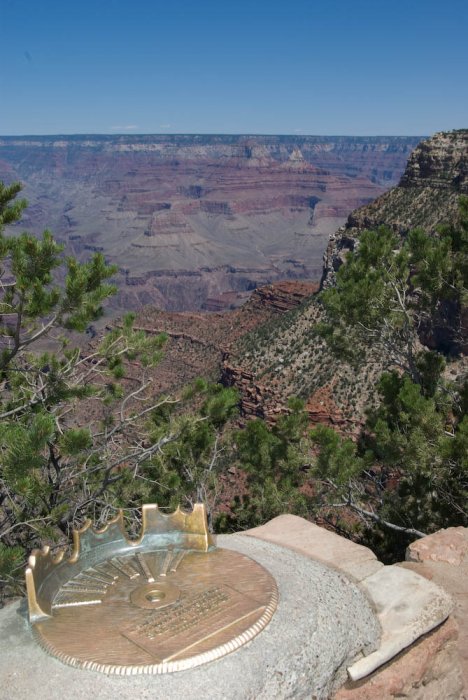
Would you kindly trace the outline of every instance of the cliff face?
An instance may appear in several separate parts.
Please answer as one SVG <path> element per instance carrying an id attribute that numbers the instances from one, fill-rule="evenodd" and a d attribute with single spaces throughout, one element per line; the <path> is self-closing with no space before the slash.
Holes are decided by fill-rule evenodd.
<path id="1" fill-rule="evenodd" d="M 429 232 L 434 230 L 439 224 L 453 222 L 457 217 L 459 195 L 468 193 L 468 130 L 459 130 L 448 133 L 442 132 L 420 143 L 412 153 L 399 184 L 369 204 L 357 209 L 350 214 L 345 225 L 331 236 L 324 258 L 324 269 L 321 284 L 325 287 L 334 283 L 335 273 L 341 264 L 346 252 L 354 248 L 356 238 L 362 230 L 375 228 L 382 224 L 389 226 L 400 233 L 404 233 L 412 228 L 420 226 Z"/>
<path id="2" fill-rule="evenodd" d="M 353 250 L 359 235 L 363 230 L 375 228 L 383 224 L 391 227 L 400 234 L 404 234 L 412 228 L 421 227 L 429 233 L 443 223 L 453 223 L 457 220 L 459 196 L 468 194 L 468 130 L 458 130 L 447 133 L 438 133 L 429 139 L 420 143 L 410 156 L 407 166 L 398 186 L 390 190 L 370 204 L 360 208 L 349 215 L 346 225 L 331 236 L 324 258 L 324 267 L 321 286 L 326 287 L 334 284 L 336 274 L 348 251 Z M 468 311 L 466 307 L 459 309 L 449 302 L 442 304 L 437 314 L 419 330 L 422 343 L 432 349 L 448 352 L 468 351 L 468 338 L 460 337 L 459 328 L 466 328 L 468 324 Z"/>
<path id="3" fill-rule="evenodd" d="M 83 259 L 93 251 L 101 251 L 119 267 L 119 294 L 112 302 L 119 311 L 152 303 L 167 310 L 216 310 L 236 306 L 250 289 L 282 279 L 320 279 L 323 254 L 329 235 L 341 225 L 351 210 L 370 201 L 397 182 L 417 138 L 389 137 L 360 138 L 338 137 L 145 135 L 139 136 L 0 137 L 0 180 L 25 182 L 25 195 L 30 203 L 21 226 L 38 233 L 48 226 L 72 253 Z"/>
<path id="4" fill-rule="evenodd" d="M 242 405 L 246 415 L 274 416 L 279 404 L 284 409 L 288 395 L 298 395 L 305 399 L 311 423 L 325 423 L 351 434 L 357 431 L 363 419 L 365 407 L 375 401 L 373 387 L 381 366 L 380 358 L 369 348 L 360 369 L 351 371 L 333 357 L 324 343 L 314 335 L 314 327 L 321 316 L 320 307 L 312 297 L 298 309 L 271 323 L 253 330 L 234 345 L 231 356 L 225 363 L 224 380 L 238 387 L 246 398 Z M 468 192 L 468 130 L 436 135 L 420 144 L 412 154 L 399 185 L 367 205 L 353 212 L 345 225 L 332 235 L 326 252 L 322 287 L 333 285 L 339 268 L 348 252 L 353 249 L 362 230 L 386 224 L 402 234 L 417 224 L 431 232 L 438 224 L 457 220 L 459 195 Z M 457 329 L 468 325 L 460 320 L 460 314 L 467 316 L 466 309 L 451 308 L 448 303 L 441 306 L 437 317 L 420 329 L 420 339 L 426 346 L 448 352 L 463 351 Z"/>
<path id="5" fill-rule="evenodd" d="M 155 393 L 173 392 L 201 376 L 213 381 L 219 380 L 221 373 L 232 377 L 231 385 L 240 382 L 242 408 L 246 415 L 253 415 L 255 411 L 251 407 L 256 401 L 257 390 L 254 386 L 248 388 L 248 376 L 237 375 L 235 368 L 231 366 L 229 360 L 231 350 L 238 340 L 256 328 L 268 322 L 274 322 L 296 307 L 317 290 L 317 285 L 300 282 L 285 282 L 271 285 L 254 291 L 247 302 L 239 309 L 221 313 L 203 313 L 185 312 L 173 313 L 149 307 L 137 315 L 136 327 L 154 334 L 165 333 L 168 337 L 162 360 L 153 370 L 152 380 Z M 262 389 L 258 388 L 258 393 L 262 394 Z"/>
<path id="6" fill-rule="evenodd" d="M 459 192 L 468 194 L 468 130 L 458 130 L 448 133 L 442 132 L 434 135 L 431 139 L 421 142 L 410 157 L 405 172 L 400 181 L 400 187 L 423 187 L 430 186 L 438 189 L 442 188 L 453 189 Z"/>

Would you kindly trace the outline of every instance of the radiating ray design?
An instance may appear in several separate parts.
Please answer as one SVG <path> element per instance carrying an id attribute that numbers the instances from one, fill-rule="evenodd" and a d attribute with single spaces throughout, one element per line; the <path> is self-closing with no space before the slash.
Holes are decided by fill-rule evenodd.
<path id="1" fill-rule="evenodd" d="M 173 552 L 170 550 L 168 550 L 163 560 L 162 566 L 159 574 L 162 578 L 166 576 L 171 562 L 173 557 Z"/>
<path id="2" fill-rule="evenodd" d="M 129 559 L 133 561 L 134 557 L 129 558 L 129 557 L 124 558 L 122 557 L 116 557 L 110 560 L 110 562 L 114 568 L 116 568 L 119 572 L 125 576 L 130 579 L 134 579 L 140 576 L 140 572 L 137 567 L 133 566 L 130 562 Z"/>
<path id="3" fill-rule="evenodd" d="M 187 550 L 181 550 L 170 549 L 153 552 L 143 555 L 146 563 L 152 574 L 154 581 L 159 577 L 165 577 L 170 573 L 175 572 L 186 554 Z"/>
<path id="4" fill-rule="evenodd" d="M 106 582 L 111 583 L 115 582 L 119 578 L 119 574 L 109 561 L 105 561 L 101 563 L 94 566 L 93 568 L 85 570 L 85 573 L 93 575 L 92 572 L 96 571 L 98 577 L 103 578 Z"/>
<path id="5" fill-rule="evenodd" d="M 140 579 L 152 583 L 159 577 L 165 577 L 175 572 L 186 554 L 186 550 L 168 549 L 145 553 L 116 557 L 96 565 L 85 570 L 63 585 L 59 590 L 53 602 L 53 609 L 86 605 L 96 605 L 102 603 L 105 595 L 110 586 L 114 585 L 119 578 L 123 577 L 132 581 Z"/>
<path id="6" fill-rule="evenodd" d="M 118 577 L 117 574 L 109 575 L 96 568 L 90 567 L 82 572 L 66 583 L 60 588 L 53 602 L 52 609 L 67 607 L 100 604 L 109 586 L 114 584 Z"/>
<path id="7" fill-rule="evenodd" d="M 141 553 L 136 554 L 136 559 L 142 571 L 144 576 L 146 576 L 148 582 L 152 583 L 155 580 L 152 572 L 149 568 L 144 555 Z"/>
<path id="8" fill-rule="evenodd" d="M 172 560 L 169 567 L 171 572 L 175 572 L 187 552 L 184 550 L 179 550 L 179 551 L 175 553 L 175 555 Z"/>
<path id="9" fill-rule="evenodd" d="M 119 577 L 114 570 L 110 570 L 111 567 L 106 566 L 107 562 L 102 563 L 104 564 L 99 564 L 85 570 L 83 574 L 94 578 L 108 584 L 112 584 Z"/>
<path id="10" fill-rule="evenodd" d="M 59 591 L 53 603 L 52 608 L 54 609 L 87 605 L 94 605 L 102 603 L 102 596 L 93 596 L 91 592 L 71 592 Z"/>

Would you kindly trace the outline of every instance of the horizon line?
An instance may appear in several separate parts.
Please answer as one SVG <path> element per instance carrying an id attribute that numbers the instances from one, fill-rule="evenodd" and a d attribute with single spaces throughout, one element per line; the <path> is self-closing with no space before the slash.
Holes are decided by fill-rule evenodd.
<path id="1" fill-rule="evenodd" d="M 55 133 L 19 134 L 0 134 L 0 138 L 32 138 L 65 137 L 105 137 L 110 138 L 121 137 L 130 138 L 146 136 L 156 137 L 191 136 L 205 136 L 216 137 L 220 136 L 257 137 L 287 137 L 298 138 L 302 137 L 323 138 L 427 138 L 431 134 L 390 134 L 386 133 L 378 134 L 353 134 L 297 133 L 287 133 L 273 132 L 269 133 L 255 132 L 138 132 L 134 133 L 122 132 L 109 133 L 107 132 L 72 132 L 68 133 L 54 132 Z M 452 130 L 443 130 L 433 133 L 449 133 L 452 131 L 466 131 L 467 129 L 454 129 Z"/>

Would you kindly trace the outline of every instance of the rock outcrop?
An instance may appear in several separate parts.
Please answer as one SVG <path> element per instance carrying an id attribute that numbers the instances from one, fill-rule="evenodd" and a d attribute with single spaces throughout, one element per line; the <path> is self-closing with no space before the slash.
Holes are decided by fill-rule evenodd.
<path id="1" fill-rule="evenodd" d="M 369 349 L 359 368 L 348 372 L 345 363 L 339 363 L 313 329 L 321 319 L 321 307 L 311 297 L 297 309 L 285 314 L 273 324 L 267 323 L 259 327 L 232 347 L 230 356 L 224 363 L 224 381 L 238 387 L 243 398 L 242 409 L 246 416 L 260 416 L 271 420 L 278 414 L 277 409 L 286 410 L 288 395 L 299 395 L 305 400 L 311 424 L 323 423 L 351 436 L 357 434 L 364 421 L 365 410 L 375 403 L 375 385 L 382 366 L 381 359 Z M 325 259 L 322 288 L 334 284 L 336 273 L 349 251 L 355 248 L 361 231 L 368 226 L 375 227 L 384 223 L 403 235 L 416 222 L 429 231 L 444 221 L 457 221 L 459 196 L 468 190 L 468 130 L 436 135 L 420 144 L 412 154 L 400 184 L 370 204 L 355 211 L 349 216 L 347 224 L 331 236 Z M 460 309 L 450 301 L 440 306 L 438 315 L 419 328 L 420 340 L 427 347 L 456 353 L 468 350 L 468 339 L 464 345 L 460 329 L 466 328 L 467 309 Z M 267 290 L 256 293 L 258 299 L 267 295 Z"/>
<path id="2" fill-rule="evenodd" d="M 239 405 L 240 413 L 243 418 L 261 418 L 270 423 L 274 414 L 283 412 L 285 408 L 284 404 L 280 396 L 274 396 L 267 387 L 256 381 L 253 374 L 231 364 L 230 365 L 229 354 L 223 365 L 221 381 L 225 386 L 234 387 L 239 393 Z"/>
<path id="3" fill-rule="evenodd" d="M 395 700 L 403 698 L 407 700 L 464 700 L 461 675 L 460 662 L 457 652 L 458 627 L 453 619 L 450 619 L 426 635 L 398 657 L 387 664 L 369 677 L 356 683 L 349 682 L 333 695 L 333 700 Z"/>
<path id="4" fill-rule="evenodd" d="M 455 654 L 460 658 L 464 684 L 464 693 L 461 698 L 468 698 L 468 599 L 467 590 L 468 568 L 468 529 L 461 527 L 451 527 L 434 533 L 422 539 L 417 540 L 408 547 L 406 554 L 406 562 L 401 565 L 410 569 L 445 588 L 451 595 L 455 603 L 453 614 L 454 619 L 458 625 L 459 632 L 456 642 Z"/>
<path id="5" fill-rule="evenodd" d="M 434 231 L 439 224 L 455 222 L 458 212 L 458 201 L 461 194 L 468 194 L 468 130 L 438 133 L 418 145 L 411 155 L 403 175 L 398 185 L 372 202 L 352 212 L 344 226 L 331 236 L 324 257 L 324 267 L 321 285 L 325 287 L 334 284 L 335 275 L 348 251 L 353 250 L 359 233 L 366 229 L 376 228 L 383 224 L 402 234 L 413 228 L 420 226 L 429 232 Z"/>
<path id="6" fill-rule="evenodd" d="M 457 221 L 460 195 L 468 195 L 468 129 L 439 133 L 418 145 L 411 155 L 407 166 L 398 186 L 385 193 L 370 204 L 356 210 L 349 215 L 346 225 L 331 236 L 325 254 L 321 287 L 325 288 L 335 283 L 336 275 L 348 252 L 354 250 L 360 234 L 364 229 L 375 229 L 382 225 L 393 228 L 398 234 L 405 235 L 411 228 L 420 227 L 430 234 L 441 224 L 452 224 Z M 466 332 L 468 321 L 468 307 L 460 308 L 448 299 L 441 304 L 433 318 L 421 325 L 419 330 L 421 342 L 429 348 L 454 354 L 468 351 L 468 339 Z"/>
<path id="7" fill-rule="evenodd" d="M 468 194 L 468 130 L 456 130 L 458 131 L 436 133 L 431 139 L 421 142 L 410 157 L 405 172 L 400 181 L 400 187 L 423 187 L 430 186 L 437 189 L 444 188 L 451 189 Z"/>
<path id="8" fill-rule="evenodd" d="M 298 282 L 286 282 L 278 283 L 274 285 L 268 285 L 257 289 L 252 296 L 251 303 L 253 307 L 258 308 L 273 309 L 280 313 L 285 313 L 295 308 L 299 305 L 306 299 L 314 294 L 318 291 L 319 287 L 318 283 Z"/>

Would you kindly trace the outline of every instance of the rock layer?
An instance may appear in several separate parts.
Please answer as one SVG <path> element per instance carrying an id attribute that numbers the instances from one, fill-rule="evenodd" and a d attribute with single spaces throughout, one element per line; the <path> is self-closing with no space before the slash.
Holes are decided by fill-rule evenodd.
<path id="1" fill-rule="evenodd" d="M 346 224 L 331 236 L 324 258 L 324 268 L 321 285 L 325 287 L 334 283 L 336 272 L 342 263 L 347 251 L 352 250 L 361 231 L 378 227 L 383 224 L 403 234 L 412 228 L 420 226 L 429 232 L 435 230 L 439 224 L 455 222 L 458 212 L 458 201 L 461 194 L 468 194 L 468 129 L 438 133 L 418 145 L 411 155 L 399 185 L 390 190 L 371 203 L 355 210 L 349 216 Z"/>
<path id="2" fill-rule="evenodd" d="M 156 136 L 0 137 L 0 180 L 23 180 L 30 205 L 22 224 L 36 233 L 49 226 L 72 253 L 83 259 L 98 250 L 119 267 L 119 295 L 111 302 L 121 311 L 151 303 L 167 310 L 223 309 L 232 306 L 232 296 L 281 279 L 320 279 L 322 256 L 328 237 L 354 208 L 376 197 L 397 181 L 417 139 L 400 137 L 361 137 L 215 136 L 160 135 Z"/>

